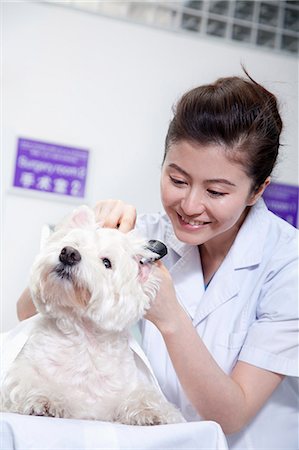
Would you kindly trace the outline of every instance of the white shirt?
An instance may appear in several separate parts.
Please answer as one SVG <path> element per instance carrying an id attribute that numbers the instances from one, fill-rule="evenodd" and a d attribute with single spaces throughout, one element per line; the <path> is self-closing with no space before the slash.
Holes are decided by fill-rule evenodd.
<path id="1" fill-rule="evenodd" d="M 141 215 L 137 221 L 137 230 L 150 239 L 160 239 L 168 246 L 168 254 L 163 260 L 170 272 L 174 283 L 178 299 L 191 319 L 198 333 L 220 367 L 229 375 L 238 360 L 243 361 L 264 369 L 286 375 L 283 381 L 253 420 L 240 432 L 227 437 L 231 449 L 277 449 L 298 450 L 298 362 L 298 231 L 293 227 L 267 210 L 264 201 L 260 200 L 250 211 L 239 232 L 228 254 L 205 291 L 199 251 L 197 247 L 184 244 L 176 239 L 167 216 L 160 214 Z M 170 360 L 162 336 L 155 326 L 148 321 L 143 321 L 141 325 L 143 348 L 152 366 L 161 387 L 167 398 L 178 406 L 188 421 L 201 420 L 184 394 Z"/>

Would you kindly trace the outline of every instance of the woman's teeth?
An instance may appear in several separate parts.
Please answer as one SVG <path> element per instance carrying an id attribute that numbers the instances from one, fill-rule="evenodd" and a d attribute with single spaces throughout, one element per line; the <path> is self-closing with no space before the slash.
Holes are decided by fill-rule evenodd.
<path id="1" fill-rule="evenodd" d="M 182 216 L 180 216 L 183 222 L 189 225 L 194 226 L 200 226 L 204 225 L 209 222 L 200 221 L 190 220 L 189 220 L 186 218 Z"/>

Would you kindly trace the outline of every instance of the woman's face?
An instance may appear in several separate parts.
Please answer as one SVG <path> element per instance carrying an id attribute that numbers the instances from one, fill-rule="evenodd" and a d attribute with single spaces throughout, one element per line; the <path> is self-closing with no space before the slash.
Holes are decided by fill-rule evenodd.
<path id="1" fill-rule="evenodd" d="M 176 235 L 178 239 L 188 244 L 199 245 L 208 242 L 220 243 L 228 239 L 234 239 L 246 215 L 246 207 L 255 203 L 262 193 L 263 189 L 257 194 L 251 194 L 252 181 L 246 174 L 240 164 L 235 163 L 228 159 L 223 148 L 217 145 L 202 146 L 185 141 L 181 141 L 172 145 L 168 151 L 163 165 L 161 179 L 161 197 L 164 208 L 171 221 Z"/>

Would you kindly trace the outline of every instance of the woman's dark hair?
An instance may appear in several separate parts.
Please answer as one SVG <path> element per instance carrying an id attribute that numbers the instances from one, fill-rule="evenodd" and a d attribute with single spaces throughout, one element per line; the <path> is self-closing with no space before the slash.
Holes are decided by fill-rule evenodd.
<path id="1" fill-rule="evenodd" d="M 237 77 L 220 78 L 215 83 L 198 87 L 184 94 L 177 104 L 174 110 L 174 116 L 170 124 L 166 138 L 165 145 L 164 161 L 168 150 L 171 145 L 183 140 L 190 141 L 203 145 L 209 145 L 214 144 L 224 146 L 229 157 L 243 165 L 246 173 L 253 181 L 253 189 L 257 189 L 272 172 L 278 155 L 279 139 L 282 128 L 282 121 L 278 110 L 276 97 L 271 93 L 252 79 L 244 69 L 248 79 Z"/>

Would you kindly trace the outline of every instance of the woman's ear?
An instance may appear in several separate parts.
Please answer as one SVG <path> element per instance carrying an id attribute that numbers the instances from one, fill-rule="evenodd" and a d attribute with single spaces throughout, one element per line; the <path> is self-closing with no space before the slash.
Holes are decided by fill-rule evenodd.
<path id="1" fill-rule="evenodd" d="M 250 193 L 249 200 L 247 206 L 253 206 L 263 194 L 266 188 L 270 183 L 271 181 L 271 177 L 267 177 L 267 179 L 260 185 L 258 189 L 251 194 Z"/>

